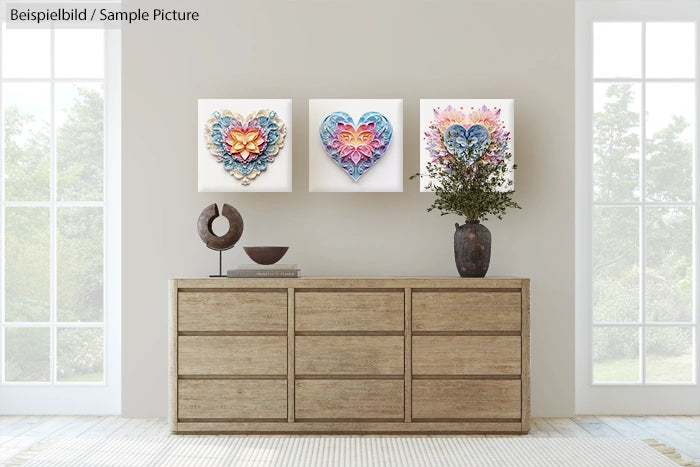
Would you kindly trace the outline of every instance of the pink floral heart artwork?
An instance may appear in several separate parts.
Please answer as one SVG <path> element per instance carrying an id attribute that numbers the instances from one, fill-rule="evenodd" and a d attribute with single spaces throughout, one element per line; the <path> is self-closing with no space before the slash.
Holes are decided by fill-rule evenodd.
<path id="1" fill-rule="evenodd" d="M 386 152 L 391 141 L 393 131 L 391 123 L 382 113 L 371 111 L 364 113 L 356 124 L 351 116 L 344 112 L 338 111 L 332 113 L 325 117 L 319 128 L 321 142 L 328 156 L 357 182 L 365 173 L 379 161 Z"/>

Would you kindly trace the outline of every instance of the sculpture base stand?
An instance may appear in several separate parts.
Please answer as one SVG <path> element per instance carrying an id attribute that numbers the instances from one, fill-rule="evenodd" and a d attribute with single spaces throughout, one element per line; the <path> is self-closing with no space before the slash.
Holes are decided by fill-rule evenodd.
<path id="1" fill-rule="evenodd" d="M 211 275 L 208 277 L 213 278 L 222 278 L 227 277 L 227 275 L 223 275 L 222 272 L 222 250 L 219 250 L 219 274 L 217 275 Z"/>

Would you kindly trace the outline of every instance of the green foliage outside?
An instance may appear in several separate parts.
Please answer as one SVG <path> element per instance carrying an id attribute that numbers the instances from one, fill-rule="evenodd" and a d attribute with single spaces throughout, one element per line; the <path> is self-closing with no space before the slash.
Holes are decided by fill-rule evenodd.
<path id="1" fill-rule="evenodd" d="M 103 322 L 103 209 L 99 207 L 58 207 L 56 215 L 57 320 L 69 322 Z M 50 300 L 50 236 L 49 207 L 7 207 L 5 213 L 5 319 L 10 322 L 45 322 L 49 320 Z M 103 197 L 103 99 L 100 91 L 78 86 L 76 98 L 56 134 L 56 185 L 58 201 L 101 201 Z M 7 201 L 48 201 L 50 197 L 50 155 L 49 124 L 21 111 L 14 106 L 5 109 L 5 188 Z M 60 328 L 57 333 L 58 381 L 83 379 L 102 380 L 103 362 L 102 349 L 103 345 L 102 328 Z M 49 376 L 49 328 L 20 329 L 7 328 L 6 355 L 7 381 L 47 381 Z"/>
<path id="2" fill-rule="evenodd" d="M 594 115 L 593 172 L 594 202 L 631 202 L 643 197 L 650 202 L 692 201 L 693 144 L 682 134 L 690 125 L 682 117 L 674 116 L 666 127 L 648 136 L 646 143 L 645 184 L 640 186 L 640 140 L 638 132 L 640 116 L 634 109 L 634 96 L 631 84 L 608 85 L 606 105 Z M 630 206 L 595 206 L 593 212 L 593 314 L 595 322 L 637 322 L 640 318 L 639 207 Z M 649 206 L 645 213 L 645 309 L 647 322 L 689 322 L 692 318 L 692 212 L 690 208 Z M 593 351 L 596 380 L 606 381 L 610 374 L 612 362 L 618 361 L 622 374 L 631 361 L 638 361 L 639 333 L 630 329 L 609 327 L 595 329 Z M 664 327 L 646 330 L 646 353 L 658 359 L 666 358 L 676 363 L 667 368 L 678 368 L 679 356 L 688 355 L 692 344 L 692 334 L 685 328 Z M 693 359 L 682 360 L 690 367 Z"/>

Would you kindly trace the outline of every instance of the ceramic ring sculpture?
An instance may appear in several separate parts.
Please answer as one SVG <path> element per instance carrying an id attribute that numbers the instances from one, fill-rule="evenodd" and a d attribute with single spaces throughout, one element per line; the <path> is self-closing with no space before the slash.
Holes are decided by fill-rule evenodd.
<path id="1" fill-rule="evenodd" d="M 212 228 L 213 222 L 219 215 L 218 206 L 214 203 L 205 208 L 200 215 L 197 222 L 199 235 L 208 248 L 221 251 L 231 249 L 242 235 L 243 229 L 243 220 L 239 212 L 233 207 L 224 203 L 221 214 L 229 221 L 229 229 L 224 235 L 219 236 L 214 233 Z"/>

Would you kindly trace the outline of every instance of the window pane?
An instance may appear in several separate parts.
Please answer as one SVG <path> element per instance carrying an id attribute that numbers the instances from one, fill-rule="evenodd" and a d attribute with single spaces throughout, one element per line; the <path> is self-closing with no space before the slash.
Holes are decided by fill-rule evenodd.
<path id="1" fill-rule="evenodd" d="M 50 138 L 51 132 L 49 127 L 50 117 L 50 88 L 48 84 L 34 83 L 4 83 L 3 88 L 3 105 L 5 148 L 5 195 L 7 201 L 48 201 L 50 194 Z"/>
<path id="2" fill-rule="evenodd" d="M 57 166 L 57 196 L 59 201 L 99 201 L 103 199 L 103 93 L 101 85 L 73 84 L 56 84 Z"/>
<path id="3" fill-rule="evenodd" d="M 57 316 L 59 321 L 103 322 L 103 212 L 101 207 L 64 207 L 57 210 Z"/>
<path id="4" fill-rule="evenodd" d="M 646 329 L 645 351 L 646 355 L 646 381 L 659 383 L 682 382 L 693 382 L 693 365 L 692 348 L 693 344 L 692 329 L 688 328 L 668 327 L 655 327 Z"/>
<path id="5" fill-rule="evenodd" d="M 50 29 L 7 29 L 3 21 L 2 28 L 2 76 L 6 78 L 48 78 L 50 74 Z"/>
<path id="6" fill-rule="evenodd" d="M 55 29 L 55 75 L 59 78 L 102 78 L 104 73 L 104 30 L 100 29 Z M 81 53 L 76 53 L 77 49 Z"/>
<path id="7" fill-rule="evenodd" d="M 691 201 L 693 181 L 693 153 L 696 125 L 694 104 L 695 98 L 694 84 L 689 83 L 651 83 L 646 85 L 647 122 L 646 169 L 646 187 L 647 199 L 653 201 Z"/>
<path id="8" fill-rule="evenodd" d="M 6 327 L 5 332 L 5 368 L 6 372 L 5 381 L 16 382 L 46 382 L 50 380 L 50 359 L 49 355 L 50 343 L 49 328 L 18 328 Z"/>
<path id="9" fill-rule="evenodd" d="M 637 201 L 639 197 L 639 174 L 641 113 L 640 100 L 640 86 L 629 84 L 599 84 L 594 85 L 593 169 L 593 178 L 594 200 L 600 202 L 616 202 Z"/>
<path id="10" fill-rule="evenodd" d="M 593 38 L 594 42 L 593 53 L 593 78 L 641 77 L 641 23 L 593 23 Z"/>
<path id="11" fill-rule="evenodd" d="M 691 208 L 646 208 L 646 238 L 645 303 L 646 321 L 651 322 L 687 322 L 692 320 L 693 267 L 692 262 L 692 226 L 693 218 Z"/>
<path id="12" fill-rule="evenodd" d="M 650 78 L 691 78 L 695 76 L 695 24 L 674 22 L 652 23 L 646 24 L 646 75 Z"/>
<path id="13" fill-rule="evenodd" d="M 5 266 L 4 270 L 5 312 L 6 321 L 48 321 L 50 310 L 50 234 L 49 209 L 41 207 L 5 207 Z"/>
<path id="14" fill-rule="evenodd" d="M 57 333 L 57 382 L 96 382 L 103 381 L 103 328 L 58 328 Z"/>
<path id="15" fill-rule="evenodd" d="M 639 328 L 613 327 L 594 327 L 593 332 L 593 383 L 633 383 L 640 382 L 639 362 Z"/>
<path id="16" fill-rule="evenodd" d="M 635 207 L 603 207 L 595 206 L 593 210 L 593 317 L 595 322 L 636 322 L 640 319 L 639 310 L 639 210 Z"/>

